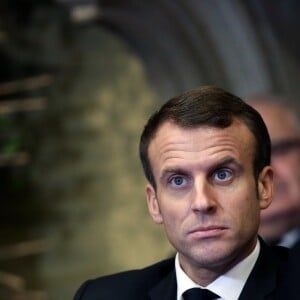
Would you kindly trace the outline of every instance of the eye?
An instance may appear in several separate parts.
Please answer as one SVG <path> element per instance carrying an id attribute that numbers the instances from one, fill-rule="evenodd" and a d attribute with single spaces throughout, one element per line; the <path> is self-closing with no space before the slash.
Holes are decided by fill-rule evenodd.
<path id="1" fill-rule="evenodd" d="M 226 182 L 231 180 L 233 175 L 232 171 L 227 169 L 221 169 L 214 172 L 213 177 L 214 180 L 220 182 Z"/>
<path id="2" fill-rule="evenodd" d="M 186 179 L 184 177 L 180 176 L 175 176 L 171 178 L 170 182 L 173 186 L 178 187 L 179 187 L 185 184 L 186 183 Z"/>

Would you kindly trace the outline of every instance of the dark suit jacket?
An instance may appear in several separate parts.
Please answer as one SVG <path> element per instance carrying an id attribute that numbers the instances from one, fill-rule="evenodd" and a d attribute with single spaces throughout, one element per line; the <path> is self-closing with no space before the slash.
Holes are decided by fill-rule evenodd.
<path id="1" fill-rule="evenodd" d="M 103 277 L 85 282 L 76 293 L 74 300 L 168 300 L 175 300 L 177 291 L 174 258 L 157 263 L 144 269 L 130 271 Z M 284 275 L 283 273 L 288 255 L 288 250 L 282 247 L 270 247 L 261 241 L 261 251 L 257 261 L 245 285 L 239 298 L 241 300 L 247 300 L 274 299 L 274 294 L 279 283 Z"/>
<path id="2" fill-rule="evenodd" d="M 277 299 L 299 300 L 300 298 L 300 241 L 299 241 L 292 248 L 290 253 L 288 262 L 285 266 L 285 275 L 277 292 L 278 293 L 278 297 Z"/>

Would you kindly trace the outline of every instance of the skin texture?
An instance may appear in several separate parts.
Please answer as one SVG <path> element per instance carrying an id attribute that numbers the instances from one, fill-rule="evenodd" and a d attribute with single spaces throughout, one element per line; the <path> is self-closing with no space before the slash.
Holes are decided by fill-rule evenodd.
<path id="1" fill-rule="evenodd" d="M 247 127 L 236 119 L 230 127 L 223 129 L 208 127 L 201 127 L 190 129 L 181 128 L 169 121 L 162 124 L 149 146 L 149 156 L 157 187 L 156 191 L 149 183 L 146 188 L 147 198 L 149 211 L 155 223 L 163 224 L 167 235 L 170 242 L 178 252 L 181 266 L 184 270 L 196 283 L 205 286 L 232 267 L 248 255 L 255 248 L 260 215 L 260 210 L 269 206 L 272 196 L 272 186 L 273 174 L 272 170 L 268 165 L 262 171 L 256 184 L 253 173 L 254 137 Z"/>
<path id="2" fill-rule="evenodd" d="M 289 150 L 285 152 L 272 155 L 272 166 L 274 170 L 274 195 L 273 202 L 267 210 L 262 211 L 261 218 L 261 223 L 259 232 L 265 239 L 270 241 L 279 239 L 283 234 L 296 227 L 300 227 L 300 147 Z M 285 105 L 264 100 L 251 101 L 251 104 L 262 116 L 268 128 L 272 144 L 275 144 L 286 139 L 300 139 L 300 130 L 299 125 L 293 111 L 289 110 Z"/>

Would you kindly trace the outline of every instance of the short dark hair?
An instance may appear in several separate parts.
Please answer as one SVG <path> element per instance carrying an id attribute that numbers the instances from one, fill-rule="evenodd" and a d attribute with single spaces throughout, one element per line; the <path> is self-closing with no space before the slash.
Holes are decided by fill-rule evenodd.
<path id="1" fill-rule="evenodd" d="M 243 122 L 253 134 L 255 138 L 255 148 L 253 165 L 254 175 L 256 179 L 261 171 L 266 165 L 270 165 L 271 145 L 267 128 L 260 114 L 253 108 L 238 97 L 220 88 L 207 86 L 184 92 L 184 93 L 167 101 L 162 107 L 151 116 L 145 126 L 140 139 L 139 151 L 140 157 L 145 175 L 150 184 L 156 189 L 156 184 L 151 165 L 148 152 L 149 145 L 161 125 L 167 121 L 171 121 L 175 124 L 183 128 L 195 128 L 203 125 L 220 128 L 225 128 L 230 126 L 235 118 Z"/>

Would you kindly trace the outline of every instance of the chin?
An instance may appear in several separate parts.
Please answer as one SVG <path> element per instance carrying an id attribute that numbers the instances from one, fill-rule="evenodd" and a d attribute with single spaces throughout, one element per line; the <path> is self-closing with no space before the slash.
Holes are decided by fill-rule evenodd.
<path id="1" fill-rule="evenodd" d="M 225 247 L 214 245 L 216 246 L 208 247 L 205 249 L 195 249 L 191 255 L 198 265 L 202 267 L 213 267 L 222 266 L 227 263 L 232 259 L 232 249 L 230 249 Z"/>

